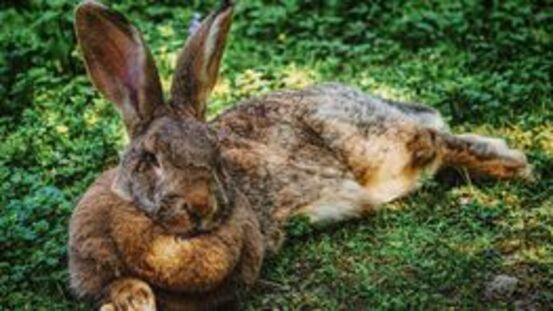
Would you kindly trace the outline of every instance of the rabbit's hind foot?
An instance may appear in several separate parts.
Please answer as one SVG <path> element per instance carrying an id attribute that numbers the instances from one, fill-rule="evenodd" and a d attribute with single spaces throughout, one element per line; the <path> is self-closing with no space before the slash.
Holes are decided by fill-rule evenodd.
<path id="1" fill-rule="evenodd" d="M 100 308 L 100 311 L 118 311 L 122 310 L 135 311 L 156 311 L 156 303 L 154 294 L 150 286 L 146 283 L 140 280 L 131 278 L 124 278 L 116 281 L 111 285 L 107 302 Z"/>
<path id="2" fill-rule="evenodd" d="M 461 168 L 466 168 L 471 174 L 479 176 L 486 176 L 498 179 L 521 179 L 532 180 L 533 178 L 531 166 L 528 163 L 525 154 L 521 151 L 516 149 L 512 149 L 501 139 L 482 136 L 474 134 L 453 135 L 445 134 L 445 154 L 444 161 L 446 166 Z"/>

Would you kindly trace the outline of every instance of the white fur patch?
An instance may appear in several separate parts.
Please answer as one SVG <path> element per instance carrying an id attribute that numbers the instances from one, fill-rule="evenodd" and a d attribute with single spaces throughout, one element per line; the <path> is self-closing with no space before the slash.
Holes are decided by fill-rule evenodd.
<path id="1" fill-rule="evenodd" d="M 424 122 L 423 126 L 441 131 L 449 131 L 449 127 L 447 124 L 439 114 L 424 114 L 423 117 Z"/>
<path id="2" fill-rule="evenodd" d="M 385 180 L 383 180 L 369 186 L 367 190 L 373 200 L 381 204 L 389 202 L 395 199 L 403 196 L 407 194 L 412 191 L 415 187 L 415 180 L 410 179 L 400 175 L 395 176 L 386 176 L 389 177 Z"/>
<path id="3" fill-rule="evenodd" d="M 297 214 L 307 216 L 312 223 L 317 224 L 328 224 L 358 217 L 368 210 L 376 206 L 363 187 L 356 182 L 351 180 L 345 180 L 337 189 L 324 189 L 320 198 L 314 202 L 300 209 Z"/>

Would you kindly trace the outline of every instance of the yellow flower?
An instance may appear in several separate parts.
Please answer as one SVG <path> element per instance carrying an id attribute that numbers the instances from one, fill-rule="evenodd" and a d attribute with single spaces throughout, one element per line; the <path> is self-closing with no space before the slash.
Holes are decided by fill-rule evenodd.
<path id="1" fill-rule="evenodd" d="M 162 37 L 170 37 L 174 35 L 174 29 L 169 25 L 161 25 L 163 26 L 159 26 L 158 29 Z"/>
<path id="2" fill-rule="evenodd" d="M 60 134 L 64 134 L 68 133 L 69 130 L 67 126 L 63 125 L 60 125 L 56 127 L 56 131 Z"/>
<path id="3" fill-rule="evenodd" d="M 251 69 L 248 69 L 242 74 L 238 76 L 236 80 L 237 90 L 239 93 L 244 95 L 249 94 L 255 93 L 260 91 L 267 85 L 267 81 L 264 80 L 262 73 L 256 71 Z"/>
<path id="4" fill-rule="evenodd" d="M 89 111 L 91 112 L 85 112 L 84 119 L 87 126 L 88 127 L 90 127 L 97 123 L 98 119 L 98 117 L 94 110 Z"/>
<path id="5" fill-rule="evenodd" d="M 230 93 L 230 86 L 227 80 L 223 79 L 219 79 L 213 90 L 213 93 L 214 97 L 221 98 L 229 95 Z"/>
<path id="6" fill-rule="evenodd" d="M 283 72 L 283 78 L 282 82 L 286 88 L 303 88 L 313 83 L 313 78 L 314 74 L 307 69 L 298 69 L 295 65 L 291 65 L 286 68 Z"/>

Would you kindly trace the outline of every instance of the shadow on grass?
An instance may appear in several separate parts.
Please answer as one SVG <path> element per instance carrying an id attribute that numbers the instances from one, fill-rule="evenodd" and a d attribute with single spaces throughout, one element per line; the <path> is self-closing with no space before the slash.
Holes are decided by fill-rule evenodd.
<path id="1" fill-rule="evenodd" d="M 542 180 L 532 183 L 513 182 L 501 183 L 485 180 L 468 183 L 457 171 L 447 170 L 438 175 L 434 181 L 411 196 L 399 201 L 367 218 L 293 235 L 287 242 L 281 253 L 267 261 L 262 272 L 262 282 L 248 297 L 247 306 L 252 309 L 285 304 L 297 308 L 348 309 L 362 309 L 366 308 L 389 309 L 438 306 L 466 308 L 499 307 L 545 307 L 553 303 L 552 286 L 553 273 L 551 249 L 541 251 L 541 257 L 531 257 L 533 249 L 540 239 L 553 238 L 544 229 L 553 225 L 551 215 L 541 223 L 527 224 L 528 211 L 547 212 L 547 203 L 552 199 L 547 194 L 549 182 Z M 485 286 L 493 277 L 500 274 L 512 275 L 520 281 L 513 295 L 490 300 L 484 297 Z M 548 176 L 551 163 L 550 159 L 538 164 L 537 173 L 541 176 Z M 514 239 L 522 241 L 513 250 L 503 247 Z M 473 191 L 484 199 L 476 197 L 465 203 L 467 191 Z M 508 205 L 512 198 L 514 205 Z M 530 210 L 524 207 L 531 204 Z"/>

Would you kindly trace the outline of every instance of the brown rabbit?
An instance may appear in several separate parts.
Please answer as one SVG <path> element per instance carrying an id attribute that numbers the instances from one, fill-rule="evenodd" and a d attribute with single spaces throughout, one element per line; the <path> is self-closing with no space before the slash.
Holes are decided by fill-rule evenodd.
<path id="1" fill-rule="evenodd" d="M 154 61 L 139 32 L 124 17 L 93 1 L 86 1 L 76 9 L 76 31 L 90 77 L 102 94 L 120 109 L 130 140 L 118 168 L 103 173 L 79 202 L 70 222 L 69 263 L 72 287 L 78 295 L 98 301 L 104 310 L 155 310 L 157 305 L 169 309 L 206 309 L 234 299 L 241 288 L 247 288 L 255 282 L 264 257 L 277 251 L 283 239 L 282 225 L 293 216 L 307 217 L 314 225 L 338 222 L 370 213 L 383 204 L 406 195 L 418 187 L 424 177 L 446 166 L 465 168 L 471 173 L 503 179 L 529 176 L 530 171 L 524 153 L 510 148 L 501 140 L 472 135 L 451 135 L 438 112 L 424 106 L 399 103 L 370 96 L 351 88 L 337 84 L 321 85 L 298 91 L 282 91 L 249 100 L 230 109 L 211 122 L 205 123 L 206 100 L 215 83 L 232 17 L 233 2 L 224 1 L 221 8 L 209 16 L 189 40 L 179 58 L 169 100 L 165 104 Z"/>

